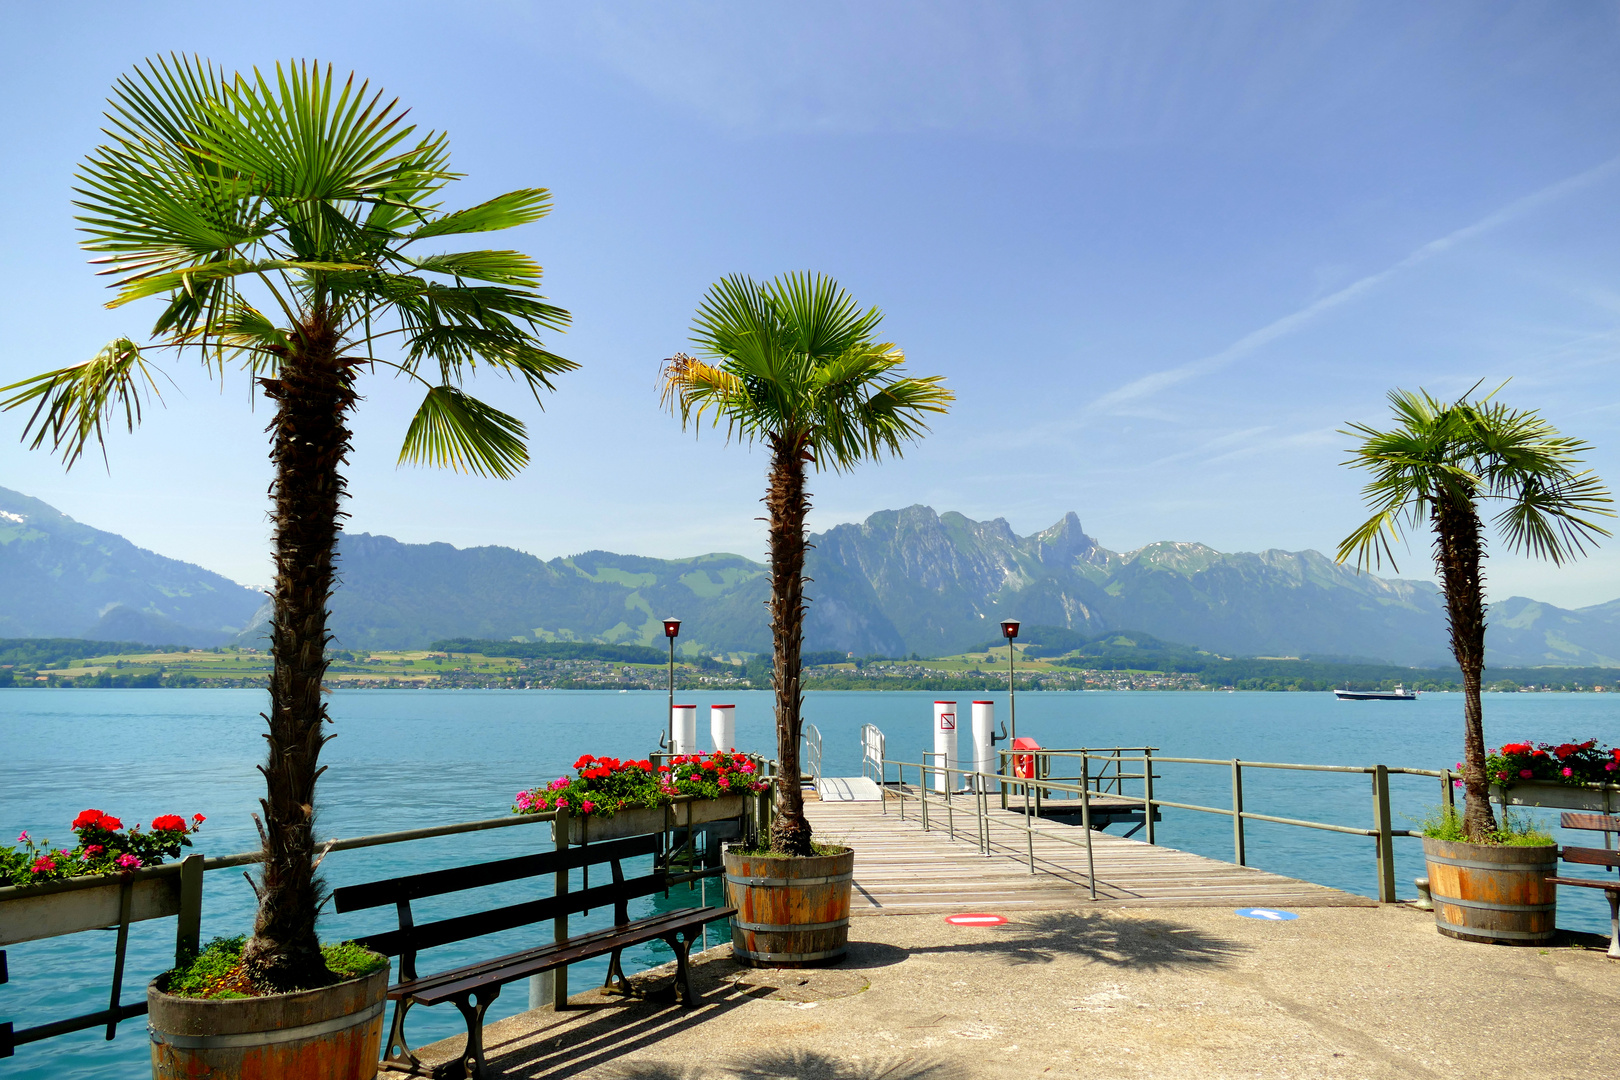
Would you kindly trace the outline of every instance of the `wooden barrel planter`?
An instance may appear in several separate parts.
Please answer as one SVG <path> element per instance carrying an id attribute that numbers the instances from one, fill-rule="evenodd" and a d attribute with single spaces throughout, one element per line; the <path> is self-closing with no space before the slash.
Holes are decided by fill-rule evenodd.
<path id="1" fill-rule="evenodd" d="M 149 1023 L 153 1080 L 371 1080 L 377 1073 L 389 971 L 387 967 L 362 977 L 316 990 L 251 998 L 217 1000 L 174 997 L 161 990 L 162 976 L 148 987 Z"/>
<path id="2" fill-rule="evenodd" d="M 738 911 L 731 921 L 734 956 L 739 963 L 751 966 L 803 967 L 833 962 L 846 955 L 854 856 L 851 848 L 832 855 L 791 858 L 740 855 L 727 849 L 724 859 L 728 903 Z"/>
<path id="3" fill-rule="evenodd" d="M 1556 886 L 1544 880 L 1558 870 L 1556 845 L 1532 846 L 1487 845 L 1423 839 L 1437 928 L 1443 934 L 1468 941 L 1523 946 L 1545 944 L 1556 934 Z"/>

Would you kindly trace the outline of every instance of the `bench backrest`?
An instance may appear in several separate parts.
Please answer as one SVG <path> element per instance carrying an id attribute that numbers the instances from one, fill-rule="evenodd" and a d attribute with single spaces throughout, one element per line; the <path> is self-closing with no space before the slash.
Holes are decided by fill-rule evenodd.
<path id="1" fill-rule="evenodd" d="M 385 955 L 401 957 L 401 979 L 416 979 L 415 962 L 417 951 L 602 907 L 613 906 L 616 925 L 629 923 L 628 901 L 667 889 L 668 870 L 657 866 L 650 874 L 626 880 L 622 867 L 623 860 L 657 854 L 664 838 L 657 833 L 508 859 L 393 878 L 336 889 L 332 894 L 334 910 L 341 913 L 394 904 L 400 928 L 355 939 L 357 943 Z M 416 925 L 409 905 L 414 900 L 602 864 L 611 863 L 612 883 Z"/>
<path id="2" fill-rule="evenodd" d="M 1565 829 L 1620 833 L 1620 815 L 1612 815 L 1566 812 L 1561 815 L 1561 825 Z M 1565 846 L 1562 850 L 1562 858 L 1567 862 L 1620 868 L 1620 852 L 1610 848 L 1590 848 Z"/>

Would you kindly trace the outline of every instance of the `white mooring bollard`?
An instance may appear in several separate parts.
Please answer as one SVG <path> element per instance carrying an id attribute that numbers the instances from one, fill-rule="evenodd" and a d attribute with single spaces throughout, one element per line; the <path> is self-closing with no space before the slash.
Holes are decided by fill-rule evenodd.
<path id="1" fill-rule="evenodd" d="M 992 738 L 994 730 L 994 703 L 990 701 L 973 701 L 972 706 L 972 741 L 973 751 L 970 767 L 980 774 L 996 773 L 996 762 Z M 976 789 L 988 783 L 981 778 L 976 778 L 972 786 Z"/>
<path id="2" fill-rule="evenodd" d="M 956 719 L 956 701 L 935 701 L 934 706 L 934 755 L 930 763 L 937 768 L 958 768 Z M 934 774 L 933 789 L 941 793 L 951 790 L 954 786 L 948 773 L 941 771 Z"/>
<path id="3" fill-rule="evenodd" d="M 672 722 L 673 743 L 672 753 L 679 755 L 689 755 L 698 753 L 697 734 L 697 705 L 677 705 L 673 707 Z"/>
<path id="4" fill-rule="evenodd" d="M 715 751 L 729 751 L 735 749 L 735 706 L 730 704 L 711 705 L 710 721 L 711 740 Z"/>

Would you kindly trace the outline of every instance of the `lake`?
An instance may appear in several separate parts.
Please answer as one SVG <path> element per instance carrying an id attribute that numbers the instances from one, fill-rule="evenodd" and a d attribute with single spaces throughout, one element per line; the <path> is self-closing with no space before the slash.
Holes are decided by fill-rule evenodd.
<path id="1" fill-rule="evenodd" d="M 667 698 L 659 692 L 344 690 L 330 697 L 334 739 L 323 752 L 319 828 L 323 836 L 345 837 L 498 816 L 508 811 L 514 792 L 561 775 L 582 752 L 641 758 L 656 748 Z M 0 832 L 8 841 L 23 829 L 64 846 L 73 839 L 67 824 L 88 806 L 143 824 L 159 813 L 208 816 L 195 850 L 221 855 L 256 847 L 250 813 L 257 809 L 265 695 L 255 690 L 7 690 L 0 691 Z M 1462 695 L 1429 694 L 1412 703 L 1339 702 L 1327 693 L 1028 692 L 1018 697 L 1019 730 L 1048 746 L 1152 745 L 1165 755 L 1300 763 L 1445 768 L 1460 758 Z M 0 1016 L 19 1028 L 105 1007 L 114 935 L 94 932 L 9 947 L 10 984 L 0 986 Z M 931 748 L 931 692 L 810 692 L 804 713 L 823 733 L 825 775 L 859 775 L 859 728 L 869 722 L 885 730 L 890 757 L 914 760 Z M 549 849 L 549 826 L 538 825 L 334 854 L 322 868 L 333 886 Z M 1371 896 L 1376 891 L 1371 839 L 1253 822 L 1248 831 L 1248 864 Z M 1487 741 L 1596 739 L 1620 744 L 1620 694 L 1489 694 L 1485 702 Z M 1245 774 L 1246 810 L 1365 827 L 1373 820 L 1370 780 L 1367 776 L 1251 770 Z M 95 1029 L 23 1047 L 1 1067 L 9 1076 L 69 1079 L 142 1076 L 148 1056 L 143 1018 L 126 1022 L 111 1043 Z M 735 702 L 738 749 L 775 756 L 771 696 L 765 692 L 681 693 L 678 700 L 699 704 L 700 740 L 706 745 L 708 704 Z M 207 876 L 203 939 L 251 930 L 252 896 L 240 873 L 219 870 Z M 1232 859 L 1232 824 L 1224 817 L 1166 809 L 1158 842 L 1222 859 Z M 1230 771 L 1222 767 L 1163 765 L 1155 794 L 1170 801 L 1229 806 Z M 173 921 L 134 925 L 123 1000 L 139 999 L 146 982 L 172 960 Z M 1437 780 L 1392 776 L 1396 827 L 1407 827 L 1441 799 Z M 1563 890 L 1559 925 L 1607 933 L 1607 907 L 1596 890 Z M 322 937 L 338 939 L 392 926 L 391 911 L 323 917 Z M 411 1041 L 420 1044 L 462 1029 L 454 1009 L 412 1012 Z M 1396 839 L 1401 897 L 1423 871 L 1419 841 Z M 547 929 L 510 931 L 499 945 L 476 944 L 465 959 L 546 939 Z M 491 1007 L 491 1021 L 526 1008 L 526 988 L 515 984 Z M 599 964 L 572 968 L 575 991 L 601 980 L 604 968 Z M 459 962 L 453 946 L 427 955 L 426 971 Z M 635 958 L 641 966 L 664 959 L 652 948 Z"/>

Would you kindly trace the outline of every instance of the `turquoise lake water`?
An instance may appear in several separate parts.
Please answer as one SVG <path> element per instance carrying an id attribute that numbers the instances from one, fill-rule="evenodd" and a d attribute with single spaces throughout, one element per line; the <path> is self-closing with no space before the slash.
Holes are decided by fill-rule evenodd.
<path id="1" fill-rule="evenodd" d="M 346 690 L 330 698 L 336 737 L 323 752 L 319 828 L 324 836 L 345 837 L 500 816 L 515 792 L 561 774 L 583 752 L 640 758 L 656 748 L 667 697 L 658 692 Z M 0 691 L 0 833 L 7 841 L 22 829 L 62 844 L 73 840 L 67 824 L 86 806 L 145 823 L 160 812 L 209 817 L 195 850 L 221 855 L 255 847 L 251 819 L 260 791 L 264 694 L 253 690 L 12 690 Z M 1325 693 L 1023 693 L 1018 700 L 1019 730 L 1048 746 L 1153 745 L 1164 755 L 1325 764 L 1444 768 L 1460 758 L 1462 695 L 1433 693 L 1411 703 L 1344 703 Z M 113 934 L 95 931 L 8 948 L 11 983 L 0 986 L 0 1018 L 20 1028 L 105 1007 L 112 964 Z M 823 732 L 825 775 L 859 775 L 860 725 L 873 722 L 886 732 L 889 757 L 915 760 L 931 743 L 931 692 L 821 692 L 808 694 L 805 714 Z M 535 825 L 334 854 L 322 869 L 332 886 L 549 849 L 549 826 Z M 1371 896 L 1376 888 L 1371 839 L 1254 822 L 1248 828 L 1248 864 Z M 1491 694 L 1485 703 L 1488 742 L 1585 738 L 1620 744 L 1620 694 Z M 1251 770 L 1245 774 L 1246 810 L 1370 828 L 1373 804 L 1368 776 Z M 143 1018 L 135 1018 L 109 1043 L 96 1029 L 21 1047 L 0 1075 L 67 1079 L 143 1076 L 148 1053 Z M 738 748 L 775 756 L 769 693 L 731 692 L 721 696 L 681 693 L 680 700 L 700 704 L 700 737 L 707 743 L 706 705 L 735 702 Z M 239 871 L 217 871 L 206 876 L 203 938 L 251 929 L 252 896 Z M 1231 860 L 1232 826 L 1225 817 L 1166 809 L 1159 843 Z M 134 925 L 123 1000 L 136 1000 L 173 955 L 173 920 Z M 1170 801 L 1229 806 L 1230 770 L 1220 767 L 1163 765 L 1155 794 Z M 424 971 L 547 940 L 549 926 L 425 954 Z M 1436 779 L 1393 777 L 1395 825 L 1405 828 L 1441 799 Z M 1607 908 L 1595 890 L 1562 890 L 1558 919 L 1562 927 L 1607 932 Z M 392 911 L 323 916 L 322 937 L 339 939 L 392 926 Z M 411 1041 L 423 1043 L 461 1029 L 454 1009 L 413 1011 Z M 1419 841 L 1396 839 L 1401 897 L 1423 871 Z M 522 984 L 509 987 L 489 1012 L 492 1020 L 527 1007 Z M 576 991 L 601 980 L 601 965 L 579 965 L 569 980 Z M 453 909 L 423 904 L 419 921 Z M 650 949 L 637 958 L 639 967 L 666 958 Z M 1005 717 L 1005 694 L 991 696 Z"/>

